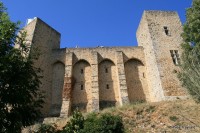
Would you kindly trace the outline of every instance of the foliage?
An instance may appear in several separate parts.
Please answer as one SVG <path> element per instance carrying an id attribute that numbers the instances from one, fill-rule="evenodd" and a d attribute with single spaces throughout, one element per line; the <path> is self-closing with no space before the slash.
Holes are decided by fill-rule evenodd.
<path id="1" fill-rule="evenodd" d="M 82 114 L 82 113 L 77 110 L 75 110 L 73 114 L 72 118 L 68 124 L 67 122 L 67 124 L 63 129 L 62 133 L 79 133 L 81 129 L 83 129 L 84 122 L 84 118 Z"/>
<path id="2" fill-rule="evenodd" d="M 37 75 L 41 70 L 32 66 L 36 56 L 32 56 L 28 54 L 29 49 L 25 46 L 27 42 L 25 38 L 26 36 L 26 32 L 20 32 L 18 37 L 17 33 L 19 29 L 19 22 L 15 23 L 11 22 L 4 6 L 2 2 L 0 2 L 0 132 L 5 133 L 3 132 L 10 133 L 17 132 L 21 132 L 21 128 L 29 125 L 33 123 L 41 114 L 39 110 L 42 106 L 43 100 L 43 96 L 39 89 L 40 79 L 41 77 Z M 19 44 L 20 49 L 15 49 L 13 44 Z"/>
<path id="3" fill-rule="evenodd" d="M 99 116 L 97 114 L 93 113 L 92 113 L 86 117 L 88 118 L 84 119 L 84 118 L 82 114 L 76 110 L 73 115 L 72 119 L 69 122 L 63 129 L 62 133 L 123 133 L 124 131 L 124 129 L 121 117 L 112 115 L 108 113 L 103 114 Z"/>
<path id="4" fill-rule="evenodd" d="M 188 91 L 197 102 L 200 102 L 200 57 L 200 12 L 200 0 L 193 0 L 193 2 L 192 7 L 188 8 L 187 11 L 186 15 L 187 19 L 185 24 L 184 25 L 184 31 L 182 35 L 184 43 L 182 45 L 183 52 L 182 55 L 182 62 L 181 66 L 182 72 L 179 73 L 179 78 L 182 82 L 183 86 L 187 88 Z"/>
<path id="5" fill-rule="evenodd" d="M 169 118 L 170 120 L 175 122 L 176 121 L 179 119 L 175 116 L 170 116 Z"/>
<path id="6" fill-rule="evenodd" d="M 123 133 L 124 131 L 124 129 L 121 117 L 117 116 L 115 116 L 109 113 L 104 113 L 106 114 L 103 114 L 99 116 L 98 116 L 95 114 L 91 114 L 86 120 L 84 124 L 84 128 L 81 133 L 98 133 L 96 132 L 101 133 Z"/>
<path id="7" fill-rule="evenodd" d="M 41 125 L 38 130 L 39 131 L 34 132 L 37 133 L 57 133 L 60 132 L 56 130 L 56 126 L 54 125 L 45 124 L 41 124 Z"/>

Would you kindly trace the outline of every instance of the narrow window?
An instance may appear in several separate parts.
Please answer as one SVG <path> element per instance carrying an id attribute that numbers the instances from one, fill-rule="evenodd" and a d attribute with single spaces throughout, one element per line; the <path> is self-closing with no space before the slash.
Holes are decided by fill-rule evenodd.
<path id="1" fill-rule="evenodd" d="M 84 88 L 83 84 L 81 84 L 81 90 L 85 89 Z"/>
<path id="2" fill-rule="evenodd" d="M 167 26 L 164 26 L 164 30 L 166 35 L 169 36 L 169 30 Z"/>
<path id="3" fill-rule="evenodd" d="M 105 73 L 108 73 L 108 68 L 105 68 Z"/>
<path id="4" fill-rule="evenodd" d="M 109 89 L 109 84 L 107 84 L 106 87 L 106 89 Z"/>
<path id="5" fill-rule="evenodd" d="M 177 64 L 180 64 L 180 57 L 178 51 L 179 50 L 175 50 L 175 54 L 177 59 Z"/>
<path id="6" fill-rule="evenodd" d="M 143 78 L 145 78 L 145 73 L 143 71 Z"/>
<path id="7" fill-rule="evenodd" d="M 178 50 L 170 50 L 171 55 L 173 63 L 176 65 L 179 65 L 180 63 L 180 58 L 178 52 Z"/>
<path id="8" fill-rule="evenodd" d="M 84 72 L 82 68 L 81 70 L 81 74 L 85 73 Z"/>

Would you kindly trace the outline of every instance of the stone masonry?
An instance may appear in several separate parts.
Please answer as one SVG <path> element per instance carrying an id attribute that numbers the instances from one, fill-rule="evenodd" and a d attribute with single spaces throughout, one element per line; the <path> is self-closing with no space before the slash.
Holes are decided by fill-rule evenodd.
<path id="1" fill-rule="evenodd" d="M 42 83 L 40 87 L 45 92 L 45 104 L 42 110 L 44 116 L 57 116 L 66 117 L 70 115 L 73 110 L 78 109 L 83 112 L 87 112 L 98 111 L 105 108 L 113 106 L 121 106 L 121 105 L 138 101 L 155 102 L 166 100 L 172 100 L 178 98 L 184 98 L 188 96 L 184 88 L 182 88 L 176 74 L 179 70 L 180 58 L 181 50 L 180 45 L 182 42 L 181 36 L 182 30 L 182 26 L 178 14 L 175 12 L 161 11 L 144 11 L 142 18 L 137 31 L 138 46 L 134 47 L 107 47 L 85 48 L 60 48 L 60 34 L 55 30 L 40 19 L 38 18 L 33 19 L 24 29 L 27 30 L 27 39 L 31 44 L 31 53 L 36 51 L 40 53 L 39 60 L 35 64 L 36 67 L 40 67 L 43 71 L 42 75 L 43 75 Z"/>

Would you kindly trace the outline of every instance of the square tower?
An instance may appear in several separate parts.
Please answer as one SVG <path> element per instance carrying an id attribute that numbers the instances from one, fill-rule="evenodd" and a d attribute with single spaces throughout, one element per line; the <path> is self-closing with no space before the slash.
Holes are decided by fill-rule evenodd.
<path id="1" fill-rule="evenodd" d="M 147 73 L 148 84 L 151 100 L 152 101 L 157 101 L 173 99 L 179 97 L 185 96 L 186 94 L 177 77 L 177 73 L 181 69 L 178 67 L 180 64 L 181 45 L 182 41 L 181 35 L 182 31 L 182 25 L 177 12 L 169 11 L 144 11 L 139 27 L 137 31 L 137 35 L 138 45 L 144 47 L 145 56 Z"/>

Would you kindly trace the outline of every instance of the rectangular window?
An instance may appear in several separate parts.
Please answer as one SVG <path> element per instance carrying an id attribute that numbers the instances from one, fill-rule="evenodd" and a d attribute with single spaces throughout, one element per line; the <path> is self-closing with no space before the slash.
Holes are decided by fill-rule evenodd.
<path id="1" fill-rule="evenodd" d="M 170 50 L 170 55 L 171 53 L 172 60 L 175 65 L 179 65 L 180 63 L 180 59 L 179 55 L 178 50 Z"/>
<path id="2" fill-rule="evenodd" d="M 84 88 L 83 84 L 81 84 L 81 90 L 85 89 Z"/>
<path id="3" fill-rule="evenodd" d="M 106 67 L 105 69 L 105 73 L 108 73 L 108 69 Z"/>
<path id="4" fill-rule="evenodd" d="M 83 68 L 82 70 L 81 68 L 81 74 L 85 73 L 84 72 Z"/>
<path id="5" fill-rule="evenodd" d="M 143 71 L 143 78 L 145 78 L 145 73 Z"/>
<path id="6" fill-rule="evenodd" d="M 109 89 L 109 84 L 107 84 L 106 87 L 106 89 Z"/>

